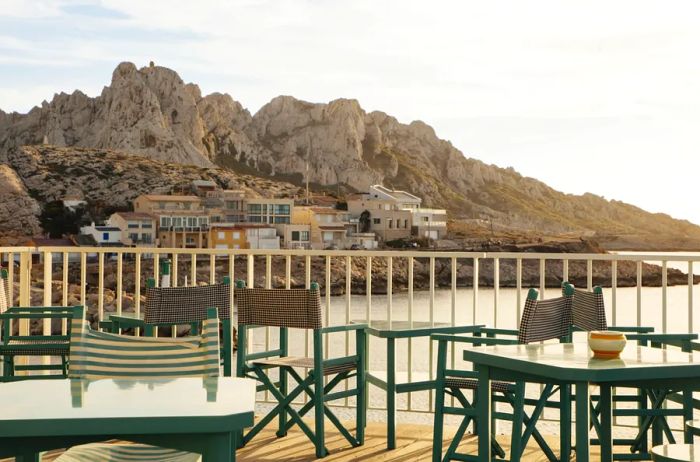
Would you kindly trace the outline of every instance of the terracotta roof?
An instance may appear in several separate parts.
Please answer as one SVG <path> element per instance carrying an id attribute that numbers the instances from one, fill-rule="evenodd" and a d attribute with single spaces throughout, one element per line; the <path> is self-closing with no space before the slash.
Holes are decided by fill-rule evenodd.
<path id="1" fill-rule="evenodd" d="M 171 201 L 182 202 L 186 201 L 193 202 L 197 202 L 201 200 L 198 196 L 188 195 L 144 195 L 140 197 L 144 197 L 150 200 L 165 201 Z"/>
<path id="2" fill-rule="evenodd" d="M 115 212 L 115 215 L 118 215 L 126 219 L 148 219 L 155 220 L 156 218 L 155 216 L 147 213 L 139 212 Z"/>
<path id="3" fill-rule="evenodd" d="M 28 242 L 38 247 L 45 247 L 49 246 L 53 247 L 57 247 L 74 246 L 75 244 L 70 239 L 64 238 L 57 239 L 45 238 L 33 238 Z"/>

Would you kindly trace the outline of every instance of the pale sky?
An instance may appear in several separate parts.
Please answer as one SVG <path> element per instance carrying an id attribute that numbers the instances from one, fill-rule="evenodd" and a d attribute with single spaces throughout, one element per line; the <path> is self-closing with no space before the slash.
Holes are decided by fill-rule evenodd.
<path id="1" fill-rule="evenodd" d="M 433 126 L 440 137 L 449 140 L 466 155 L 540 179 L 559 190 L 569 193 L 591 192 L 700 224 L 700 207 L 696 205 L 700 171 L 700 8 L 697 0 L 524 1 L 520 0 L 441 1 L 327 0 L 159 1 L 46 1 L 0 0 L 0 110 L 25 112 L 57 92 L 79 89 L 91 96 L 98 95 L 120 61 L 134 61 L 140 68 L 151 60 L 176 70 L 185 81 L 197 83 L 204 93 L 227 92 L 253 113 L 276 95 L 287 94 L 313 102 L 324 102 L 341 97 L 358 99 L 365 111 L 382 110 L 407 123 L 418 118 Z"/>

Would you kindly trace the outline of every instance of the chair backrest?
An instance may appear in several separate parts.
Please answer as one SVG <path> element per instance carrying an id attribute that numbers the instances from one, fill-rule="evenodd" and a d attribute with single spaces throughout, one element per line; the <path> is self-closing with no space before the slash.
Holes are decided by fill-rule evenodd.
<path id="1" fill-rule="evenodd" d="M 9 294 L 8 295 L 9 290 L 7 286 L 8 274 L 6 269 L 0 269 L 0 313 L 5 312 L 10 305 L 8 300 Z"/>
<path id="2" fill-rule="evenodd" d="M 600 330 L 607 330 L 607 325 L 604 300 L 602 289 L 598 286 L 594 287 L 593 291 L 588 291 L 577 289 L 570 283 L 564 282 L 562 289 L 564 292 L 569 286 L 573 292 L 572 313 L 572 322 L 574 326 L 585 331 Z"/>
<path id="3" fill-rule="evenodd" d="M 203 376 L 219 376 L 219 321 L 214 307 L 208 311 L 208 317 L 202 324 L 201 336 L 193 336 L 181 338 L 161 338 L 124 336 L 94 331 L 80 319 L 74 319 L 71 324 L 71 338 L 69 368 L 69 377 L 92 379 L 108 378 L 169 377 Z"/>
<path id="4" fill-rule="evenodd" d="M 543 300 L 538 300 L 538 292 L 534 289 L 530 289 L 528 295 L 520 322 L 518 334 L 518 342 L 522 344 L 553 339 L 561 339 L 569 336 L 571 331 L 571 309 L 572 297 L 570 293 L 558 298 Z"/>
<path id="5" fill-rule="evenodd" d="M 322 315 L 320 301 L 320 293 L 316 285 L 312 285 L 312 289 L 283 289 L 237 288 L 235 292 L 239 325 L 270 326 L 285 328 L 318 329 L 322 327 Z"/>
<path id="6" fill-rule="evenodd" d="M 202 286 L 182 287 L 150 287 L 146 289 L 146 299 L 144 307 L 144 321 L 149 324 L 185 324 L 207 320 L 207 309 L 213 307 L 218 309 L 219 319 L 226 320 L 231 319 L 230 298 L 230 284 L 223 283 Z"/>

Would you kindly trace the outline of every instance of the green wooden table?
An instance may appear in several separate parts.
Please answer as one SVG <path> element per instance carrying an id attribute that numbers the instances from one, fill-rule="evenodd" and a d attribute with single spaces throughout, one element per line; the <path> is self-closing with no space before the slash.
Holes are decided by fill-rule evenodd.
<path id="1" fill-rule="evenodd" d="M 576 462 L 589 462 L 589 431 L 590 427 L 589 386 L 595 384 L 600 386 L 601 411 L 600 416 L 601 462 L 612 461 L 612 446 L 611 442 L 612 422 L 611 387 L 618 386 L 661 388 L 670 386 L 684 390 L 684 420 L 692 419 L 692 389 L 696 387 L 700 376 L 700 356 L 675 350 L 628 345 L 619 359 L 607 360 L 594 359 L 586 343 L 560 343 L 476 347 L 463 352 L 464 359 L 473 363 L 479 374 L 478 399 L 476 412 L 479 422 L 490 422 L 491 404 L 490 380 L 521 381 L 538 383 L 575 384 L 576 434 Z M 492 461 L 490 425 L 479 425 L 479 461 Z M 692 436 L 687 430 L 684 435 L 685 443 L 690 443 Z"/>
<path id="2" fill-rule="evenodd" d="M 222 377 L 143 380 L 42 380 L 6 383 L 0 386 L 0 458 L 16 456 L 20 462 L 38 461 L 41 451 L 112 439 L 119 439 L 203 454 L 203 460 L 212 462 L 235 461 L 236 432 L 253 425 L 255 398 L 255 381 L 248 379 Z"/>
<path id="3" fill-rule="evenodd" d="M 386 392 L 387 420 L 387 449 L 396 449 L 396 394 L 435 389 L 435 380 L 429 377 L 425 380 L 411 382 L 397 383 L 396 374 L 396 339 L 408 339 L 422 337 L 428 337 L 432 334 L 443 334 L 476 333 L 482 326 L 453 326 L 447 323 L 434 323 L 418 321 L 392 321 L 379 320 L 370 322 L 365 330 L 369 335 L 379 338 L 386 339 L 386 379 L 369 370 L 369 357 L 367 361 L 368 367 L 366 374 L 367 383 L 378 387 Z M 352 323 L 367 323 L 359 320 Z M 369 348 L 367 348 L 368 357 L 371 353 Z"/>

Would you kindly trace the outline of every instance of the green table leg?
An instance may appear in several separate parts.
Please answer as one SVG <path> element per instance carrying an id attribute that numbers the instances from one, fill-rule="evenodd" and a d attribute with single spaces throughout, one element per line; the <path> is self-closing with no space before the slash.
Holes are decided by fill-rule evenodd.
<path id="1" fill-rule="evenodd" d="M 603 383 L 600 387 L 600 398 L 601 402 L 600 409 L 600 421 L 602 433 L 599 437 L 600 439 L 601 461 L 604 462 L 612 462 L 613 458 L 612 431 L 612 399 L 611 386 Z"/>
<path id="2" fill-rule="evenodd" d="M 690 427 L 684 424 L 689 420 L 693 420 L 693 392 L 692 388 L 685 388 L 682 393 L 683 393 L 683 408 L 684 436 L 684 444 L 693 444 L 693 435 Z"/>
<path id="3" fill-rule="evenodd" d="M 491 423 L 491 397 L 490 374 L 490 367 L 483 365 L 476 365 L 476 369 L 478 373 L 478 383 L 476 404 L 477 414 L 477 419 L 479 423 L 478 453 L 479 455 L 478 460 L 481 462 L 492 462 L 491 443 L 492 435 L 490 421 Z"/>
<path id="4" fill-rule="evenodd" d="M 235 448 L 234 444 L 235 440 L 235 436 L 231 433 L 221 433 L 219 434 L 214 434 L 207 438 L 203 453 L 203 462 L 235 462 Z"/>
<path id="5" fill-rule="evenodd" d="M 387 398 L 387 449 L 396 449 L 396 378 L 395 363 L 396 359 L 395 348 L 395 338 L 387 338 L 387 388 L 386 392 Z"/>
<path id="6" fill-rule="evenodd" d="M 571 385 L 567 384 L 562 384 L 560 387 L 560 451 L 560 458 L 561 462 L 569 462 L 571 455 L 571 425 L 572 421 L 571 404 Z"/>
<path id="7" fill-rule="evenodd" d="M 590 443 L 589 438 L 590 419 L 589 408 L 589 402 L 590 398 L 589 391 L 589 384 L 586 382 L 575 382 L 576 389 L 575 393 L 576 409 L 576 462 L 589 462 L 589 447 Z"/>

